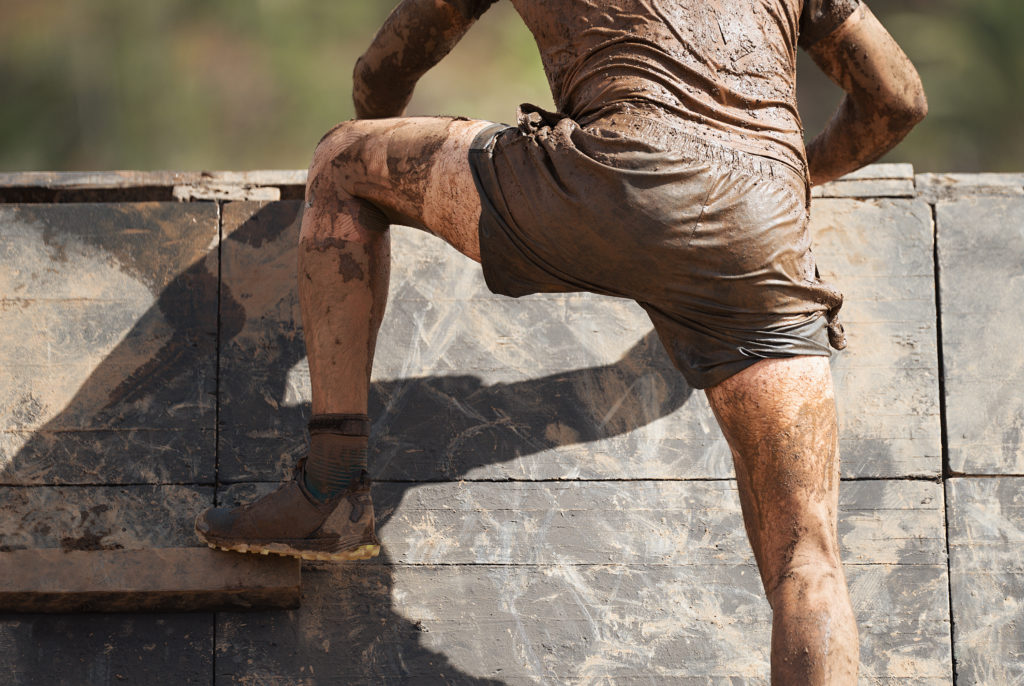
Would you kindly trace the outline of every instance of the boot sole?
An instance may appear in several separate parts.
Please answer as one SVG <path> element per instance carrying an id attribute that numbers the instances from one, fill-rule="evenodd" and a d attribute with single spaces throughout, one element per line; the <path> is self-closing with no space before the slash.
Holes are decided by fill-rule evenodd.
<path id="1" fill-rule="evenodd" d="M 207 543 L 210 548 L 224 551 L 265 555 L 274 554 L 281 556 L 293 557 L 311 561 L 353 561 L 370 559 L 379 555 L 380 546 L 375 544 L 364 544 L 353 549 L 335 552 L 315 551 L 301 551 L 282 544 L 253 545 L 242 543 L 231 546 L 226 546 Z"/>
<path id="2" fill-rule="evenodd" d="M 216 542 L 203 539 L 211 549 L 217 549 L 229 552 L 234 552 L 265 555 L 273 554 L 313 561 L 353 561 L 370 559 L 379 555 L 380 545 L 376 543 L 365 543 L 352 548 L 335 551 L 299 549 L 285 543 L 278 542 L 256 543 L 236 542 L 238 543 Z"/>

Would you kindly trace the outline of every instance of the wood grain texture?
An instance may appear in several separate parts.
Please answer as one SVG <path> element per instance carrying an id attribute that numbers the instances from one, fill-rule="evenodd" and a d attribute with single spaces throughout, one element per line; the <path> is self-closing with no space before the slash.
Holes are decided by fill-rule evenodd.
<path id="1" fill-rule="evenodd" d="M 220 609 L 283 609 L 296 607 L 299 601 L 300 565 L 297 559 L 274 556 L 266 558 L 216 551 L 206 548 L 187 547 L 183 548 L 152 548 L 141 550 L 103 550 L 97 551 L 36 549 L 0 552 L 0 612 L 40 613 L 189 611 Z"/>
<path id="2" fill-rule="evenodd" d="M 0 384 L 0 484 L 166 482 L 212 481 L 216 370 L 218 209 L 214 203 L 142 203 L 138 204 L 42 205 L 0 206 L 0 263 Z"/>
<path id="3" fill-rule="evenodd" d="M 914 197 L 916 193 L 913 165 L 900 163 L 884 163 L 866 166 L 831 182 L 812 187 L 812 197 L 817 198 L 869 198 L 892 197 Z"/>
<path id="4" fill-rule="evenodd" d="M 32 549 L 87 550 L 140 550 L 202 545 L 194 535 L 193 526 L 196 515 L 213 503 L 213 488 L 201 486 L 136 486 L 119 487 L 87 486 L 68 486 L 0 487 L 0 551 Z"/>
<path id="5" fill-rule="evenodd" d="M 0 670 L 5 684 L 12 686 L 37 686 L 41 684 L 61 686 L 171 683 L 201 686 L 213 684 L 213 613 L 168 614 L 170 613 L 124 615 L 83 614 L 71 615 L 0 615 Z"/>
<path id="6" fill-rule="evenodd" d="M 1024 682 L 1024 478 L 951 478 L 946 485 L 949 508 L 949 535 L 954 644 L 958 684 L 1015 684 Z"/>
<path id="7" fill-rule="evenodd" d="M 299 568 L 298 561 L 276 557 L 268 563 L 258 557 L 211 551 L 194 536 L 193 525 L 196 514 L 213 503 L 213 487 L 194 486 L 136 486 L 114 487 L 87 486 L 0 487 L 0 612 L 152 611 L 239 608 L 293 608 L 299 600 Z"/>
<path id="8" fill-rule="evenodd" d="M 953 200 L 974 195 L 999 196 L 1017 196 L 1024 195 L 1024 173 L 925 173 L 915 175 L 915 186 L 919 197 L 932 204 L 945 200 Z"/>
<path id="9" fill-rule="evenodd" d="M 329 674 L 343 683 L 455 683 L 463 684 L 568 683 L 606 684 L 645 679 L 650 683 L 695 683 L 703 679 L 727 683 L 766 683 L 770 613 L 753 566 L 658 566 L 602 565 L 515 565 L 373 566 L 306 569 L 302 609 L 284 614 L 259 613 L 218 615 L 218 682 L 277 681 Z M 950 662 L 944 567 L 895 566 L 851 568 L 849 581 L 861 627 L 863 683 L 949 684 Z"/>
<path id="10" fill-rule="evenodd" d="M 936 210 L 941 293 L 946 402 L 950 469 L 961 474 L 1024 474 L 1024 358 L 1021 341 L 1024 336 L 1024 269 L 1024 198 L 1005 197 L 991 198 L 978 197 L 937 203 Z"/>
<path id="11" fill-rule="evenodd" d="M 213 183 L 260 186 L 305 185 L 306 169 L 292 170 L 208 171 L 140 171 L 134 170 L 82 172 L 0 172 L 0 188 L 39 187 L 74 189 L 168 187 L 185 184 Z"/>
<path id="12" fill-rule="evenodd" d="M 847 330 L 848 348 L 832 356 L 840 421 L 840 449 L 843 477 L 939 476 L 942 467 L 939 412 L 931 212 L 929 206 L 921 201 L 894 199 L 862 200 L 825 199 L 813 203 L 811 225 L 814 238 L 814 249 L 821 275 L 844 292 L 845 301 L 840 316 Z"/>
<path id="13" fill-rule="evenodd" d="M 306 569 L 304 607 L 286 618 L 224 615 L 218 633 L 228 682 L 303 673 L 300 667 L 343 676 L 347 683 L 450 677 L 459 683 L 517 683 L 516 679 L 557 682 L 606 683 L 645 678 L 666 684 L 711 677 L 753 684 L 766 679 L 769 612 L 745 538 L 733 481 L 683 482 L 622 481 L 612 482 L 377 484 L 373 491 L 385 553 L 376 563 L 339 568 L 319 566 Z M 851 593 L 861 626 L 864 684 L 901 679 L 934 685 L 948 680 L 950 659 L 947 587 L 941 486 L 930 482 L 868 481 L 842 483 L 840 531 Z M 247 499 L 273 485 L 238 484 L 224 493 L 225 502 Z M 246 666 L 253 655 L 265 655 L 251 671 Z M 353 651 L 365 657 L 355 665 L 346 659 Z"/>

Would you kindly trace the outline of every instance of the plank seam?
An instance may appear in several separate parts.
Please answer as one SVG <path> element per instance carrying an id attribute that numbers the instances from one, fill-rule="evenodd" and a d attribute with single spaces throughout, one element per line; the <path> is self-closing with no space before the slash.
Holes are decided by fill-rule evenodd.
<path id="1" fill-rule="evenodd" d="M 0 487 L 14 489 L 53 488 L 90 488 L 107 487 L 111 488 L 128 487 L 152 487 L 185 486 L 215 487 L 217 483 L 209 481 L 180 481 L 164 482 L 148 481 L 146 482 L 80 482 L 72 483 L 46 482 L 25 484 L 21 483 L 0 483 Z"/>
<path id="2" fill-rule="evenodd" d="M 220 412 L 221 400 L 220 389 L 222 334 L 222 323 L 221 318 L 223 270 L 222 265 L 224 237 L 223 223 L 224 217 L 223 207 L 224 201 L 217 201 L 217 279 L 216 302 L 216 335 L 214 416 L 215 420 L 214 433 L 214 470 L 213 501 L 212 505 L 216 505 L 220 481 L 219 449 L 220 445 Z M 218 613 L 214 611 L 210 614 L 211 628 L 211 642 L 210 646 L 211 656 L 211 686 L 216 684 L 217 676 L 217 631 Z"/>
<path id="3" fill-rule="evenodd" d="M 420 484 L 424 485 L 470 483 L 562 483 L 671 482 L 687 483 L 694 482 L 735 482 L 735 477 L 663 478 L 656 477 L 639 477 L 635 478 L 581 479 L 550 478 L 546 479 L 441 479 L 433 480 L 411 479 L 374 479 L 373 484 Z M 65 483 L 0 483 L 1 488 L 24 489 L 47 487 L 59 488 L 134 487 L 203 486 L 218 489 L 222 486 L 253 484 L 273 484 L 282 483 L 282 479 L 263 479 L 208 481 L 87 482 Z M 841 482 L 903 481 L 944 483 L 943 477 L 923 475 L 903 475 L 899 476 L 864 476 L 842 477 Z M 977 474 L 963 476 L 962 478 L 980 479 L 1012 477 L 1024 477 L 1024 474 Z"/>
<path id="4" fill-rule="evenodd" d="M 675 562 L 523 562 L 516 561 L 504 562 L 434 562 L 343 563 L 347 564 L 390 569 L 437 568 L 459 567 L 468 568 L 509 568 L 532 569 L 567 568 L 618 568 L 639 569 L 734 568 L 739 567 L 757 570 L 756 563 L 752 555 L 747 559 L 737 560 L 733 562 L 693 562 L 689 563 Z M 891 562 L 885 561 L 860 563 L 844 561 L 843 567 L 899 567 L 940 568 L 944 566 L 942 562 L 922 563 Z M 334 569 L 339 563 L 323 562 L 303 562 L 311 569 Z M 942 622 L 942 618 L 929 621 Z"/>
<path id="5" fill-rule="evenodd" d="M 953 599 L 949 515 L 950 509 L 948 481 L 952 473 L 949 459 L 944 357 L 942 325 L 942 308 L 940 262 L 939 256 L 937 212 L 935 203 L 929 203 L 932 224 L 934 289 L 935 305 L 935 333 L 936 337 L 938 394 L 942 472 L 944 514 L 944 529 L 946 548 L 947 588 L 948 610 L 949 615 L 950 665 L 952 681 L 955 686 L 957 679 L 957 669 Z"/>
<path id="6" fill-rule="evenodd" d="M 426 485 L 469 483 L 507 483 L 511 484 L 548 483 L 577 483 L 662 482 L 672 483 L 709 482 L 735 482 L 735 477 L 701 477 L 683 478 L 661 477 L 636 477 L 632 478 L 537 478 L 533 479 L 511 478 L 405 479 L 372 479 L 372 484 L 403 484 Z M 896 476 L 865 476 L 841 477 L 841 482 L 903 481 L 943 483 L 942 476 L 926 475 L 900 475 Z M 221 485 L 234 485 L 280 483 L 288 479 L 269 479 L 224 480 Z M 100 485 L 123 485 L 121 484 L 96 484 Z"/>

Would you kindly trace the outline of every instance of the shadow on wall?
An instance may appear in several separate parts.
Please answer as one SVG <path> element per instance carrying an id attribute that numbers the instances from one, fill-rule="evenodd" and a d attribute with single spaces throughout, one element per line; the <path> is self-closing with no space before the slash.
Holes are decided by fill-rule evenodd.
<path id="1" fill-rule="evenodd" d="M 150 305 L 124 323 L 124 286 L 120 303 L 95 302 L 87 310 L 75 309 L 71 293 L 53 314 L 71 349 L 109 348 L 61 410 L 48 412 L 45 385 L 63 377 L 57 365 L 44 374 L 27 371 L 16 385 L 20 394 L 4 420 L 17 447 L 6 454 L 0 484 L 174 484 L 203 486 L 280 480 L 305 448 L 309 396 L 295 382 L 304 356 L 293 276 L 299 202 L 231 203 L 224 205 L 221 250 L 211 249 L 209 217 L 216 232 L 216 207 L 209 203 L 53 206 L 23 206 L 13 209 L 16 235 L 42 237 L 50 270 L 80 269 L 82 256 L 98 255 L 131 282 L 146 284 Z M 484 375 L 428 375 L 378 380 L 373 384 L 370 413 L 374 418 L 370 469 L 377 480 L 389 480 L 386 502 L 378 503 L 381 527 L 417 481 L 462 479 L 469 471 L 558 447 L 622 435 L 669 414 L 687 402 L 692 392 L 672 366 L 652 330 L 614 363 L 566 371 L 524 381 L 492 383 Z M 385 549 L 378 563 L 348 565 L 342 587 L 322 582 L 300 611 L 220 616 L 217 675 L 241 675 L 254 668 L 264 675 L 295 675 L 299 665 L 315 665 L 316 672 L 359 679 L 412 677 L 430 682 L 498 684 L 503 682 L 469 676 L 452 665 L 447 657 L 423 645 L 421 628 L 392 609 L 393 567 Z M 116 547 L 118 519 L 82 513 L 84 532 L 69 545 L 79 548 Z M 147 545 L 190 545 L 191 504 L 184 502 L 166 509 L 178 528 L 172 533 L 154 533 Z M 346 649 L 323 652 L 320 639 L 302 633 L 310 623 L 345 624 Z M 390 359 L 402 358 L 403 319 L 386 320 L 379 349 L 395 350 Z M 227 499 L 253 492 L 253 486 L 237 485 L 226 491 Z M 388 376 L 397 370 L 383 369 L 378 353 L 377 376 Z M 40 347 L 46 342 L 31 339 L 23 345 Z M 545 430 L 557 416 L 559 431 Z M 397 263 L 393 280 L 404 278 Z M 28 532 L 41 540 L 47 532 Z"/>

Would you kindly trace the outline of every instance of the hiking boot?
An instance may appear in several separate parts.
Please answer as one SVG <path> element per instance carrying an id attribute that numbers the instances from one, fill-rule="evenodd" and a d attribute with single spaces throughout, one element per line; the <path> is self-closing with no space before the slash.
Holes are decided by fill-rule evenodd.
<path id="1" fill-rule="evenodd" d="M 342 493 L 325 502 L 317 501 L 305 487 L 303 474 L 305 458 L 296 465 L 294 478 L 270 493 L 249 504 L 231 508 L 218 507 L 207 509 L 196 518 L 195 529 L 197 536 L 211 547 L 230 551 L 291 556 L 309 560 L 339 561 L 368 559 L 379 554 L 380 544 L 374 532 L 374 513 L 369 491 L 370 482 L 365 471 Z"/>

